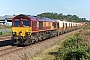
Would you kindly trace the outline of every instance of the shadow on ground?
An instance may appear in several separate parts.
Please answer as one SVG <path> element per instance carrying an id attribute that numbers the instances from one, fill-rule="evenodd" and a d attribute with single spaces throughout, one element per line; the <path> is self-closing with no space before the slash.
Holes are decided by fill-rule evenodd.
<path id="1" fill-rule="evenodd" d="M 7 46 L 9 45 L 14 46 L 14 44 L 12 40 L 2 40 L 4 41 L 0 41 L 0 47 Z"/>
<path id="2" fill-rule="evenodd" d="M 56 56 L 58 53 L 56 52 L 50 52 L 47 54 Z"/>

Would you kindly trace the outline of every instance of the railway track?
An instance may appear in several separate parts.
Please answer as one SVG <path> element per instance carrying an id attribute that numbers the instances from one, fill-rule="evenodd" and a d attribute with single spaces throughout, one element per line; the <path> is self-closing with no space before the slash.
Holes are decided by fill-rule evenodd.
<path id="1" fill-rule="evenodd" d="M 6 40 L 11 39 L 11 35 L 7 36 L 0 36 L 0 42 L 2 40 Z"/>
<path id="2" fill-rule="evenodd" d="M 18 53 L 16 53 L 17 51 L 23 51 L 24 52 L 24 49 L 25 51 L 29 50 L 29 54 L 32 54 L 30 56 L 32 56 L 33 54 L 37 53 L 37 52 L 39 49 L 42 49 L 45 48 L 45 45 L 49 46 L 48 45 L 54 44 L 55 42 L 58 41 L 59 39 L 63 39 L 65 36 L 69 35 L 69 33 L 68 34 L 67 33 L 59 36 L 57 36 L 49 39 L 47 39 L 46 40 L 38 43 L 36 43 L 29 46 L 26 46 L 26 47 L 17 47 L 17 46 L 13 46 L 0 50 L 0 58 L 4 57 L 5 60 L 5 57 L 4 56 L 7 56 L 13 54 L 14 55 L 13 53 L 16 53 L 18 55 Z M 51 43 L 51 41 L 53 42 Z M 20 57 L 18 57 L 19 59 Z M 42 46 L 40 47 L 40 46 Z M 26 50 L 25 50 L 26 49 Z M 12 59 L 11 59 L 12 60 Z M 15 59 L 14 59 L 15 60 Z M 16 59 L 17 60 L 17 59 Z"/>
<path id="3" fill-rule="evenodd" d="M 16 51 L 17 51 L 23 48 L 24 47 L 11 46 L 13 47 L 10 47 L 0 50 L 0 57 L 1 57 L 8 54 L 13 52 Z"/>

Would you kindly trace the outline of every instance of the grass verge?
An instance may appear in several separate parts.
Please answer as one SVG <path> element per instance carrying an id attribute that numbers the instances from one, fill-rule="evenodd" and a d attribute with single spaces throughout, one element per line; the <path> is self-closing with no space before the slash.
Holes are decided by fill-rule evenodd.
<path id="1" fill-rule="evenodd" d="M 54 54 L 55 54 L 62 45 L 62 44 L 67 38 L 67 37 L 63 39 L 56 42 L 56 43 L 42 51 L 39 51 L 36 56 L 31 58 L 30 60 L 54 60 L 55 56 L 50 54 Z M 70 36 L 71 36 L 71 35 L 70 34 Z M 52 53 L 52 52 L 53 52 L 54 53 Z"/>
<path id="2" fill-rule="evenodd" d="M 6 32 L 0 32 L 0 36 L 12 35 L 11 34 L 13 33 L 10 31 Z"/>

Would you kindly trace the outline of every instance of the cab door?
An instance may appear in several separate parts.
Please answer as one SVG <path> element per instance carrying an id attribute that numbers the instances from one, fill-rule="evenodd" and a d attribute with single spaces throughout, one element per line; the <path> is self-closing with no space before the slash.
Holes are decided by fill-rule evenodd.
<path id="1" fill-rule="evenodd" d="M 37 31 L 37 21 L 32 21 L 32 31 L 35 32 Z"/>

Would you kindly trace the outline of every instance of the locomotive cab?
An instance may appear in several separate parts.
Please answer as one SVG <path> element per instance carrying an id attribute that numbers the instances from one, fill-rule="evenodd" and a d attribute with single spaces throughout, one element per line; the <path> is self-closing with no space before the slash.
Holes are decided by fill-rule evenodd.
<path id="1" fill-rule="evenodd" d="M 14 42 L 14 44 L 19 45 L 27 45 L 37 42 L 44 40 L 48 38 L 50 38 L 56 36 L 57 36 L 57 30 L 59 27 L 57 27 L 57 22 L 54 20 L 47 18 L 35 16 L 21 14 L 16 16 L 15 16 L 12 21 L 12 39 Z M 58 25 L 59 26 L 59 22 Z"/>
<path id="2" fill-rule="evenodd" d="M 23 44 L 26 45 L 30 44 L 30 36 L 31 34 L 33 29 L 37 27 L 34 26 L 32 29 L 31 25 L 32 27 L 32 21 L 30 20 L 34 19 L 35 20 L 34 18 L 31 18 L 31 16 L 28 16 L 26 15 L 21 14 L 13 18 L 12 23 L 12 38 L 15 44 L 21 44 L 19 45 Z M 37 22 L 37 21 L 36 20 L 36 22 Z"/>

